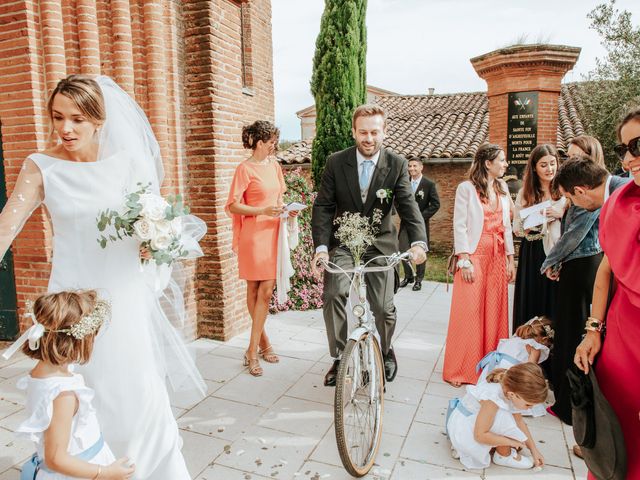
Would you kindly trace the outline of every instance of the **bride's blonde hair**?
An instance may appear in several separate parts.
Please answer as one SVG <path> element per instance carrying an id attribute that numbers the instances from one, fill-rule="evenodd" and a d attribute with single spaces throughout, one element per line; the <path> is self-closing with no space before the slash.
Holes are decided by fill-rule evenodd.
<path id="1" fill-rule="evenodd" d="M 72 100 L 77 108 L 89 119 L 95 123 L 102 124 L 106 119 L 106 112 L 104 98 L 101 90 L 97 82 L 90 76 L 74 74 L 67 77 L 59 81 L 57 85 L 49 97 L 47 104 L 47 112 L 51 121 L 53 118 L 53 102 L 56 95 L 60 94 Z"/>

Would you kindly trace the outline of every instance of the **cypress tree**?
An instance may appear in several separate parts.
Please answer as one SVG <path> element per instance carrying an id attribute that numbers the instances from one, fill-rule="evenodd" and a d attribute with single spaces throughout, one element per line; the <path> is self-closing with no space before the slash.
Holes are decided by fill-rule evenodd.
<path id="1" fill-rule="evenodd" d="M 353 145 L 351 130 L 351 119 L 353 111 L 356 107 L 366 102 L 366 14 L 367 0 L 325 0 L 325 8 L 322 16 L 320 31 L 316 41 L 311 89 L 315 99 L 316 113 L 316 134 L 312 148 L 312 173 L 315 186 L 319 188 L 326 160 L 329 155 Z"/>

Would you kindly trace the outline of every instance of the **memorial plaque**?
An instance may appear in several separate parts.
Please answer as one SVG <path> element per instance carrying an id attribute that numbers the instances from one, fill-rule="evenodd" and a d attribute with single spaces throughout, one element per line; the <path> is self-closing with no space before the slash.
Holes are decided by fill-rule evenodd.
<path id="1" fill-rule="evenodd" d="M 512 165 L 516 166 L 521 179 L 530 154 L 537 143 L 538 105 L 538 92 L 513 92 L 508 94 L 507 161 Z"/>

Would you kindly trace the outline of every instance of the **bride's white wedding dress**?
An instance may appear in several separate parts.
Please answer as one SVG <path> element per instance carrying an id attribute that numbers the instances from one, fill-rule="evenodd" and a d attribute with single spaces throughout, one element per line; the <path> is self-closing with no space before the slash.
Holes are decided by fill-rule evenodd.
<path id="1" fill-rule="evenodd" d="M 26 160 L 15 195 L 15 202 L 3 211 L 0 227 L 3 233 L 17 231 L 41 199 L 48 211 L 53 229 L 53 255 L 49 291 L 95 288 L 99 290 L 112 301 L 112 318 L 98 336 L 90 362 L 77 369 L 96 392 L 95 405 L 105 438 L 117 456 L 128 455 L 136 464 L 136 478 L 147 479 L 177 480 L 190 478 L 180 451 L 181 442 L 171 409 L 165 382 L 167 348 L 172 354 L 185 355 L 180 359 L 188 368 L 189 360 L 186 351 L 180 352 L 178 335 L 158 307 L 154 286 L 149 284 L 150 275 L 140 269 L 138 242 L 130 237 L 110 244 L 103 250 L 97 242 L 98 233 L 96 222 L 98 212 L 107 209 L 121 210 L 129 179 L 127 163 L 132 160 L 124 155 L 111 157 L 99 162 L 85 163 L 61 160 L 42 154 L 33 154 Z M 0 246 L 0 254 L 4 254 L 8 244 L 5 240 Z"/>
<path id="2" fill-rule="evenodd" d="M 181 438 L 171 410 L 167 388 L 167 377 L 175 390 L 190 389 L 203 396 L 206 387 L 178 334 L 163 311 L 166 301 L 159 301 L 158 277 L 151 266 L 141 270 L 137 240 L 130 238 L 111 243 L 104 249 L 98 243 L 97 215 L 106 209 L 122 210 L 125 193 L 132 191 L 132 180 L 151 183 L 154 191 L 158 189 L 156 172 L 137 165 L 134 173 L 131 167 L 138 159 L 122 151 L 96 162 L 84 163 L 63 160 L 39 153 L 30 155 L 25 162 L 12 195 L 0 216 L 0 259 L 35 208 L 43 202 L 53 227 L 53 259 L 48 291 L 95 288 L 112 301 L 112 318 L 101 330 L 96 340 L 92 356 L 88 364 L 77 368 L 96 393 L 94 404 L 105 439 L 117 457 L 128 456 L 136 465 L 135 479 L 181 480 L 190 478 L 181 451 Z"/>

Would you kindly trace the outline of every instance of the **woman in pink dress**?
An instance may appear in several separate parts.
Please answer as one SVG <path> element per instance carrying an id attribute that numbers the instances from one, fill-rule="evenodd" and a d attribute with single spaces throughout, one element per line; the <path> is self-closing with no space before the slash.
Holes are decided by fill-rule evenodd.
<path id="1" fill-rule="evenodd" d="M 640 480 L 640 417 L 640 395 L 637 390 L 640 379 L 640 289 L 640 169 L 640 108 L 627 115 L 618 129 L 618 138 L 622 143 L 616 147 L 616 152 L 635 180 L 615 191 L 601 209 L 599 239 L 605 254 L 597 275 L 594 290 L 592 312 L 586 337 L 576 350 L 575 364 L 587 373 L 597 354 L 600 353 L 595 368 L 599 386 L 615 412 L 622 427 L 627 455 L 627 480 Z M 606 307 L 611 274 L 614 278 L 615 292 L 608 311 Z M 606 311 L 606 339 L 602 342 L 599 327 L 604 323 Z"/>
<path id="2" fill-rule="evenodd" d="M 239 277 L 247 281 L 247 307 L 252 320 L 251 334 L 248 348 L 244 357 L 244 364 L 249 367 L 249 373 L 254 376 L 262 376 L 263 370 L 259 363 L 258 356 L 268 363 L 279 363 L 279 358 L 274 351 L 264 329 L 270 301 L 276 283 L 278 234 L 280 223 L 280 215 L 283 211 L 283 197 L 286 187 L 281 167 L 273 155 L 276 150 L 279 137 L 279 129 L 267 121 L 257 121 L 243 128 L 242 137 L 244 147 L 253 151 L 249 158 L 238 165 L 234 175 L 225 209 L 226 213 L 233 218 L 233 250 L 238 255 Z"/>
<path id="3" fill-rule="evenodd" d="M 475 385 L 477 378 L 476 365 L 487 353 L 496 349 L 499 339 L 509 337 L 508 316 L 508 282 L 515 278 L 514 251 L 510 213 L 512 203 L 505 182 L 499 178 L 504 175 L 507 165 L 504 152 L 498 145 L 484 144 L 477 151 L 469 173 L 469 179 L 457 187 L 454 212 L 454 234 L 455 252 L 458 257 L 458 270 L 455 274 L 443 372 L 443 379 L 457 388 L 465 383 Z"/>

